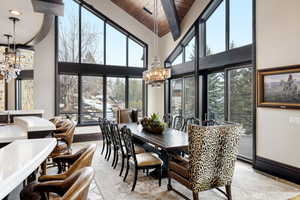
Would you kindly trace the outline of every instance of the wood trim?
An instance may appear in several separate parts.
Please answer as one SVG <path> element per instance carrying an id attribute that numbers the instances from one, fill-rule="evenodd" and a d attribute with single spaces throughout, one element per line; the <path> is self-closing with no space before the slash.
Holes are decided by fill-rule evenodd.
<path id="1" fill-rule="evenodd" d="M 300 66 L 298 65 L 290 65 L 292 66 L 274 68 L 268 69 L 258 70 L 256 76 L 256 97 L 257 95 L 256 101 L 257 107 L 268 107 L 286 109 L 286 108 L 295 109 L 299 109 L 300 107 L 300 102 L 299 104 L 295 103 L 291 103 L 273 102 L 265 102 L 264 99 L 264 76 L 267 75 L 275 75 L 280 74 L 295 73 L 300 72 Z"/>
<path id="2" fill-rule="evenodd" d="M 275 176 L 292 182 L 298 184 L 300 184 L 300 168 L 295 167 L 288 165 L 272 160 L 258 156 L 256 157 L 256 161 L 254 164 L 254 169 L 264 172 L 273 176 Z"/>
<path id="3" fill-rule="evenodd" d="M 178 39 L 180 37 L 181 33 L 181 31 L 179 19 L 177 13 L 175 4 L 173 0 L 163 0 L 165 1 L 161 1 L 162 6 L 166 16 L 174 41 Z"/>
<path id="4" fill-rule="evenodd" d="M 102 140 L 102 136 L 101 133 L 90 133 L 88 134 L 75 134 L 74 137 L 73 142 L 76 143 L 81 142 L 94 141 L 98 141 Z"/>

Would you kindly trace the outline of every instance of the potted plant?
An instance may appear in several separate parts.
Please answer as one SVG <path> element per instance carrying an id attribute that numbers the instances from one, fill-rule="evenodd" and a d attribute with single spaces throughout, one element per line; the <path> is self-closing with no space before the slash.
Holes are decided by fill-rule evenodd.
<path id="1" fill-rule="evenodd" d="M 147 131 L 152 133 L 159 134 L 163 133 L 164 130 L 166 126 L 166 124 L 160 120 L 159 115 L 155 113 L 153 113 L 150 117 L 146 117 L 141 120 L 141 123 L 143 127 L 143 129 Z"/>

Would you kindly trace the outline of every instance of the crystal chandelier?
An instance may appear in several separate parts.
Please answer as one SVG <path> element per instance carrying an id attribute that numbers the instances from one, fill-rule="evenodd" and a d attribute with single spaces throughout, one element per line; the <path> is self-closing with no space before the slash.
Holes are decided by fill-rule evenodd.
<path id="1" fill-rule="evenodd" d="M 155 56 L 148 70 L 143 73 L 143 78 L 146 84 L 148 84 L 152 86 L 153 87 L 161 87 L 161 86 L 164 82 L 166 79 L 170 78 L 171 74 L 171 70 L 168 68 L 164 68 L 161 63 L 160 58 L 159 60 L 158 56 Z M 154 49 L 157 53 L 158 51 L 158 18 L 157 20 L 158 14 L 157 0 L 154 0 L 154 34 L 155 32 L 154 39 Z"/>
<path id="2" fill-rule="evenodd" d="M 15 79 L 20 74 L 21 68 L 20 69 L 21 63 L 21 58 L 20 53 L 16 48 L 16 40 L 15 25 L 18 20 L 19 22 L 19 19 L 14 17 L 10 17 L 9 20 L 11 20 L 13 23 L 13 36 L 8 34 L 3 35 L 7 38 L 7 46 L 3 54 L 3 57 L 2 62 L 0 59 L 0 73 L 6 81 L 7 82 L 8 82 L 12 79 Z M 13 38 L 13 43 L 11 47 L 10 40 L 12 36 Z"/>

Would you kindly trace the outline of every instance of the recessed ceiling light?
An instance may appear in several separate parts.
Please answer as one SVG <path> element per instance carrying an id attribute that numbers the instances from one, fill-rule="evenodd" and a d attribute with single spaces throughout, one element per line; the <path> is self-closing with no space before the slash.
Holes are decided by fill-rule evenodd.
<path id="1" fill-rule="evenodd" d="M 22 15 L 22 13 L 16 10 L 9 10 L 10 13 L 14 15 L 18 16 Z"/>

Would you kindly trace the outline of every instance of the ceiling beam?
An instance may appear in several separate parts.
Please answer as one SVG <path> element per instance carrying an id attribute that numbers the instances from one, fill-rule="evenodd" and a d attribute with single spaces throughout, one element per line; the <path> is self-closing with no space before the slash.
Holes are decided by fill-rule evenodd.
<path id="1" fill-rule="evenodd" d="M 174 41 L 180 37 L 181 33 L 180 24 L 175 5 L 174 0 L 161 0 L 161 3 L 165 13 L 167 19 L 169 24 L 169 27 L 171 31 Z"/>
<path id="2" fill-rule="evenodd" d="M 33 7 L 35 12 L 43 13 L 45 14 L 59 16 L 63 16 L 64 14 L 64 5 L 63 0 L 31 0 L 32 2 Z"/>

